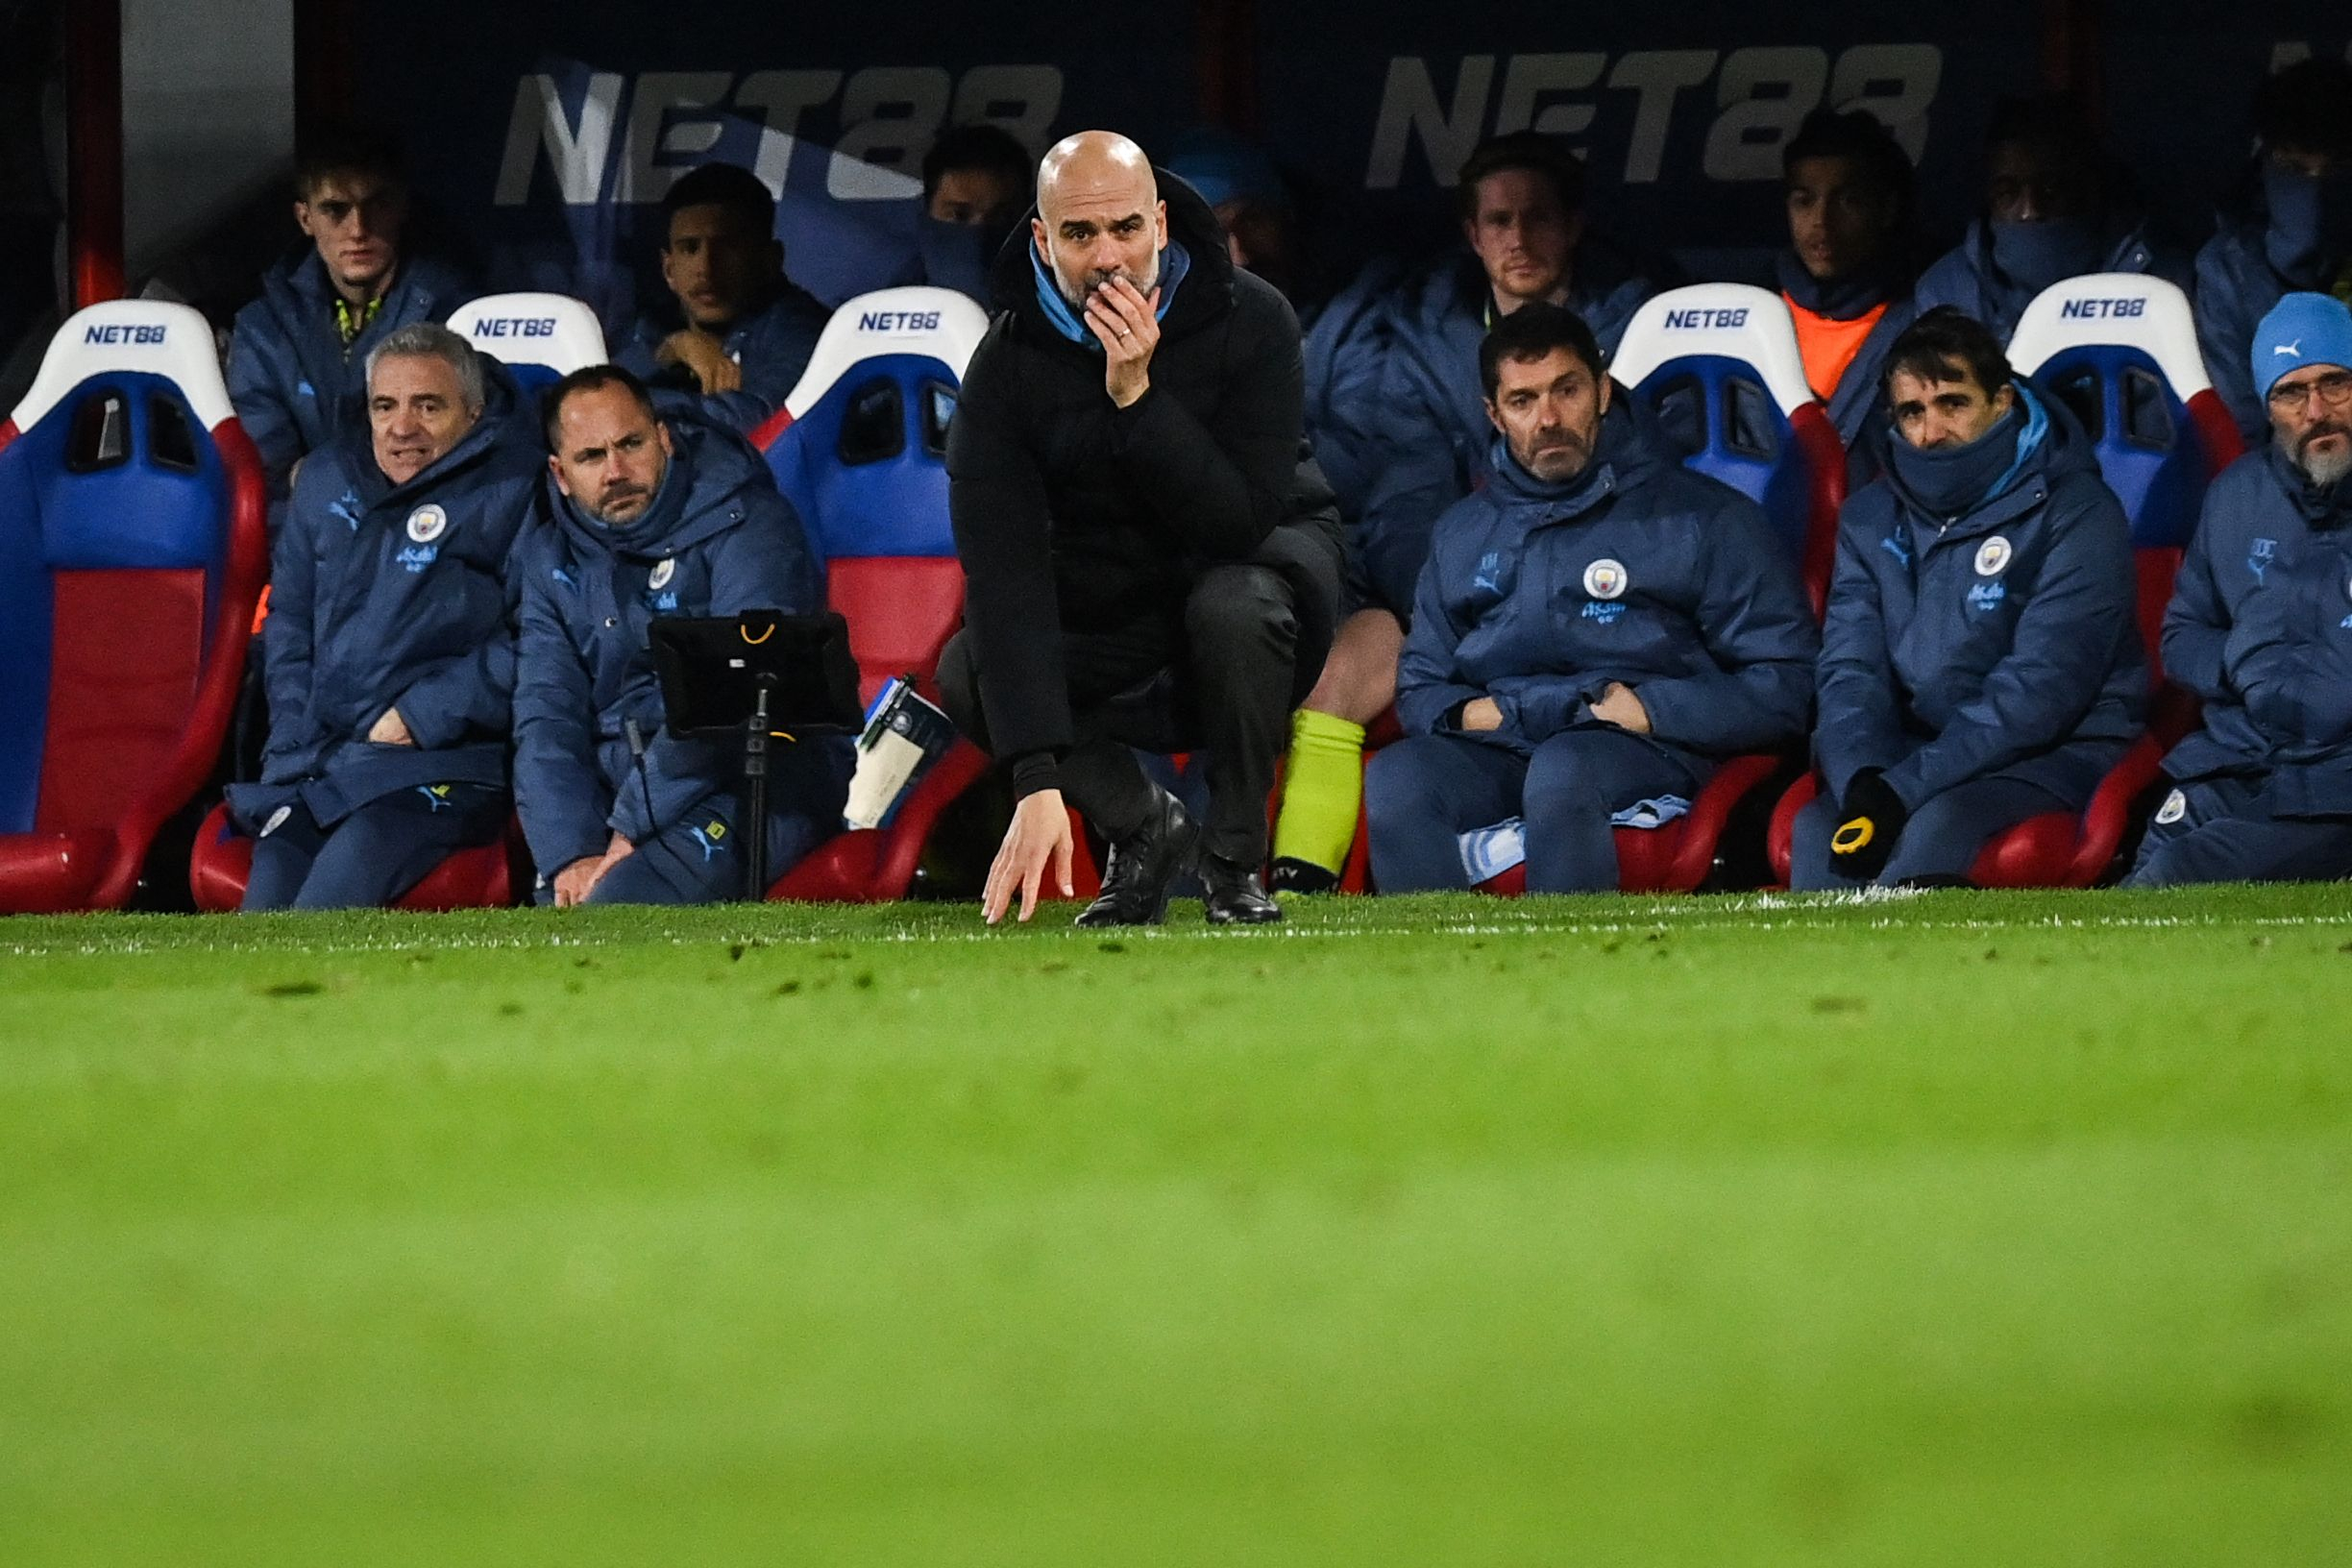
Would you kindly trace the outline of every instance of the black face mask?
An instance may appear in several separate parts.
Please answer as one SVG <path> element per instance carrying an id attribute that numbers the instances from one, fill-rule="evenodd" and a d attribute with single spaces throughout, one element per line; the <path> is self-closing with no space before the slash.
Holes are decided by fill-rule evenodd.
<path id="1" fill-rule="evenodd" d="M 2266 258 L 2283 279 L 2303 287 L 2320 287 L 2333 280 L 2327 275 L 2352 254 L 2352 168 L 2337 168 L 2319 176 L 2266 162 L 2261 172 L 2268 220 L 2264 238 Z"/>
<path id="2" fill-rule="evenodd" d="M 1993 221 L 1991 225 L 1993 260 L 2001 273 L 2011 281 L 2037 293 L 2063 281 L 2095 271 L 2101 258 L 2097 225 L 2089 218 L 2070 217 L 2032 222 Z"/>
<path id="3" fill-rule="evenodd" d="M 1889 461 L 1895 479 L 1922 510 L 1940 520 L 1954 519 L 1979 504 L 2016 461 L 2018 442 L 2024 424 L 2021 400 L 2013 399 L 2011 407 L 1979 438 L 1962 445 L 1929 449 L 1917 448 L 1897 432 L 1889 441 Z"/>

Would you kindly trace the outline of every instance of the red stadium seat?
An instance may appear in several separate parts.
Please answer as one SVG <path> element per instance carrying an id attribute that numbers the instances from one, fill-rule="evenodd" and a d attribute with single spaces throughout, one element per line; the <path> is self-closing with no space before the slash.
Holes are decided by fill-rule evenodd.
<path id="1" fill-rule="evenodd" d="M 960 623 L 964 581 L 948 524 L 945 434 L 963 371 L 987 324 L 983 312 L 965 296 L 934 288 L 903 288 L 860 296 L 837 310 L 786 406 L 752 435 L 826 562 L 828 601 L 846 621 L 868 704 L 893 676 L 908 676 L 923 696 L 937 701 L 936 668 L 943 649 Z M 926 773 L 883 828 L 847 830 L 820 845 L 772 885 L 772 899 L 885 902 L 907 895 L 931 829 L 946 805 L 987 771 L 987 758 L 960 739 Z"/>
<path id="2" fill-rule="evenodd" d="M 204 787 L 228 729 L 266 561 L 264 480 L 257 455 L 230 408 L 208 323 L 184 306 L 123 300 L 89 307 L 70 317 L 52 341 L 34 385 L 0 432 L 0 913 L 123 907 L 131 899 L 159 826 Z"/>
<path id="3" fill-rule="evenodd" d="M 1619 865 L 1619 891 L 1629 894 L 1693 893 L 1703 887 L 1713 869 L 1724 827 L 1732 809 L 1783 766 L 1777 757 L 1758 754 L 1736 757 L 1723 764 L 1704 785 L 1686 815 L 1654 829 L 1618 827 L 1613 835 Z M 1477 891 L 1507 896 L 1522 895 L 1526 890 L 1524 862 L 1479 885 Z"/>
<path id="4" fill-rule="evenodd" d="M 402 910 L 440 912 L 467 908 L 502 907 L 514 904 L 516 888 L 526 885 L 515 867 L 528 864 L 517 824 L 510 823 L 507 835 L 499 843 L 454 851 L 392 906 Z M 191 891 L 198 909 L 215 914 L 241 908 L 256 841 L 233 827 L 223 803 L 212 808 L 198 831 L 190 867 Z"/>

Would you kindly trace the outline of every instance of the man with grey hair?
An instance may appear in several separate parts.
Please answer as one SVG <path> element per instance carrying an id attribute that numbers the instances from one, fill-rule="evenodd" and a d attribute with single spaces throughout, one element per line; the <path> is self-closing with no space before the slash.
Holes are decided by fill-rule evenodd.
<path id="1" fill-rule="evenodd" d="M 1318 676 L 1333 630 L 1339 569 L 1336 509 L 1302 438 L 1302 355 L 1296 317 L 1276 289 L 1235 266 L 1208 204 L 1121 135 L 1089 131 L 1061 141 L 1044 158 L 1029 229 L 1000 253 L 991 283 L 999 312 L 968 365 L 948 440 L 952 522 L 968 580 L 967 625 L 942 655 L 940 688 L 960 728 L 1011 768 L 1017 806 L 982 897 L 992 923 L 1015 904 L 1027 920 L 1042 886 L 1069 892 L 1073 804 L 1112 845 L 1101 895 L 1079 919 L 1087 926 L 1157 922 L 1197 846 L 1208 918 L 1217 924 L 1279 919 L 1262 886 L 1266 798 L 1293 708 Z M 1143 772 L 1132 749 L 1208 751 L 1209 807 L 1201 826 Z"/>
<path id="2" fill-rule="evenodd" d="M 2267 413 L 2272 440 L 2243 455 L 2210 485 L 2166 616 L 2161 651 L 2167 674 L 2202 699 L 2201 726 L 2173 748 L 2163 765 L 2172 786 L 2161 799 L 2127 886 L 2144 887 L 2223 881 L 2327 880 L 2352 876 L 2352 309 L 2327 294 L 2289 292 L 2255 326 L 2249 352 L 2250 387 Z"/>
<path id="3" fill-rule="evenodd" d="M 300 471 L 274 551 L 269 615 L 262 634 L 271 727 L 261 781 L 230 787 L 233 823 L 257 838 L 244 909 L 364 907 L 395 901 L 453 849 L 497 839 L 509 816 L 506 754 L 513 665 L 508 555 L 531 507 L 542 457 L 517 415 L 517 394 L 506 373 L 443 326 L 413 322 L 387 334 L 365 358 L 367 426 L 314 453 Z"/>

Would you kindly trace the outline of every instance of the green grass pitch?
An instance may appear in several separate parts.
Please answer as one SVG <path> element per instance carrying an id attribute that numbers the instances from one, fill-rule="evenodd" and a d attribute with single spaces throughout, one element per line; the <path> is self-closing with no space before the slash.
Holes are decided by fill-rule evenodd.
<path id="1" fill-rule="evenodd" d="M 1388 1565 L 2298 1565 L 2352 1562 L 2352 888 L 1881 899 L 1335 900 L 1298 910 L 1280 933 L 1209 934 L 1189 904 L 1160 933 L 983 932 L 966 907 L 322 918 L 21 919 L 0 924 L 0 1565 L 295 1564 Z"/>

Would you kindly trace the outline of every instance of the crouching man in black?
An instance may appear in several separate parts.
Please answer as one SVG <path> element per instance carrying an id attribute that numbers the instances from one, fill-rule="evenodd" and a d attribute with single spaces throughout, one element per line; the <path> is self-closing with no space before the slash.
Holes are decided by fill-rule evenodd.
<path id="1" fill-rule="evenodd" d="M 982 895 L 992 924 L 1017 900 L 1026 921 L 1048 871 L 1066 896 L 1072 846 L 1066 799 L 1112 844 L 1102 894 L 1078 919 L 1085 926 L 1157 922 L 1195 849 L 1211 922 L 1250 924 L 1281 919 L 1262 886 L 1266 799 L 1295 705 L 1314 684 L 1330 643 L 1340 574 L 1337 520 L 1329 489 L 1302 446 L 1302 351 L 1295 317 L 1277 290 L 1233 266 L 1212 212 L 1186 184 L 1153 168 L 1134 142 L 1108 133 L 1082 133 L 1055 145 L 1042 161 L 1028 243 L 1008 243 L 992 279 L 998 315 L 968 365 L 947 446 L 954 532 L 968 578 L 967 625 L 943 653 L 939 679 L 952 718 L 977 744 L 1010 765 L 1018 804 Z M 1144 774 L 1130 748 L 1207 751 L 1210 804 L 1202 825 Z"/>

